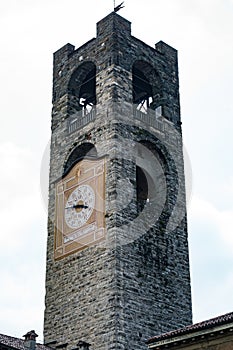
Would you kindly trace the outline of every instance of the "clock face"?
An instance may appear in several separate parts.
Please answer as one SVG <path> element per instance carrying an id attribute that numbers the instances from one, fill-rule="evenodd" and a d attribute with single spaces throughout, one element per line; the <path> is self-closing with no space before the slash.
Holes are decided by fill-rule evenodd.
<path id="1" fill-rule="evenodd" d="M 65 221 L 68 226 L 73 229 L 76 229 L 82 226 L 87 222 L 91 215 L 93 211 L 95 204 L 95 195 L 94 191 L 91 186 L 87 185 L 80 185 L 70 194 L 66 203 L 65 210 Z"/>

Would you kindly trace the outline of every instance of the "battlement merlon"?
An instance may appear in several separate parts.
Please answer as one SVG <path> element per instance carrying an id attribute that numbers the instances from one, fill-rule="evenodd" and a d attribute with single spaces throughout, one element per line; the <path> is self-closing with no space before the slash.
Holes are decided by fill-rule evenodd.
<path id="1" fill-rule="evenodd" d="M 68 43 L 62 47 L 55 52 L 54 53 L 54 65 L 61 64 L 65 64 L 69 56 L 74 52 L 75 48 L 75 46 L 69 43 Z"/>
<path id="2" fill-rule="evenodd" d="M 159 41 L 159 42 L 155 44 L 155 49 L 167 58 L 167 64 L 168 64 L 173 67 L 177 80 L 178 81 L 179 81 L 178 72 L 178 51 L 174 48 L 162 41 Z"/>
<path id="3" fill-rule="evenodd" d="M 162 41 L 159 41 L 159 42 L 155 44 L 155 49 L 161 53 L 169 57 L 172 57 L 177 58 L 177 50 L 169 45 Z"/>
<path id="4" fill-rule="evenodd" d="M 111 35 L 114 33 L 118 32 L 122 34 L 126 37 L 132 36 L 131 35 L 131 22 L 122 17 L 116 13 L 114 11 L 97 23 L 97 38 L 102 37 L 106 37 Z"/>

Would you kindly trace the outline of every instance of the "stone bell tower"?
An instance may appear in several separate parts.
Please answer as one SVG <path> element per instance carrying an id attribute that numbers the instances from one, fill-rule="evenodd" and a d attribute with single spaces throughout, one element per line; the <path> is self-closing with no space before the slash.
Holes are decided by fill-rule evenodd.
<path id="1" fill-rule="evenodd" d="M 145 339 L 160 333 L 184 326 L 192 322 L 190 279 L 187 234 L 185 190 L 180 114 L 177 51 L 162 41 L 153 48 L 131 35 L 131 23 L 114 12 L 97 23 L 97 36 L 77 49 L 69 43 L 54 53 L 53 101 L 50 173 L 45 313 L 44 330 L 45 343 L 53 343 L 53 347 L 75 349 L 81 344 L 90 344 L 90 349 L 97 350 L 121 349 L 138 350 L 146 348 Z"/>

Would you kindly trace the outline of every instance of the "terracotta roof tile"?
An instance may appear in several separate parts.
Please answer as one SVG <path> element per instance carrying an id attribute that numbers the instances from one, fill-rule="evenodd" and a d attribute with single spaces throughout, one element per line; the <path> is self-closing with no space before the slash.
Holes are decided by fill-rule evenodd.
<path id="1" fill-rule="evenodd" d="M 162 340 L 185 334 L 203 330 L 206 329 L 214 327 L 214 326 L 226 324 L 232 322 L 233 322 L 233 312 L 204 321 L 191 325 L 166 333 L 150 338 L 147 342 L 148 344 Z"/>

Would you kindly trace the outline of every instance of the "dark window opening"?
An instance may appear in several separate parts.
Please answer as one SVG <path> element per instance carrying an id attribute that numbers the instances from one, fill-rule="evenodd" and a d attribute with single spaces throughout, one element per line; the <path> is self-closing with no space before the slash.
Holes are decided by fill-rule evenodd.
<path id="1" fill-rule="evenodd" d="M 132 73 L 133 95 L 133 104 L 135 105 L 135 109 L 142 113 L 146 114 L 151 110 L 155 110 L 157 115 L 161 113 L 162 105 L 161 107 L 162 101 L 162 86 L 161 81 L 158 75 L 153 67 L 149 63 L 142 61 L 136 61 L 133 66 Z"/>
<path id="2" fill-rule="evenodd" d="M 84 143 L 74 149 L 68 158 L 64 166 L 64 168 L 63 175 L 64 175 L 79 161 L 86 157 L 87 158 L 96 158 L 97 156 L 97 151 L 95 147 L 92 143 Z"/>
<path id="3" fill-rule="evenodd" d="M 147 78 L 143 72 L 134 66 L 133 69 L 133 103 L 137 105 L 137 109 L 144 113 L 147 113 L 148 109 L 153 101 L 152 95 L 152 87 L 149 82 Z"/>
<path id="4" fill-rule="evenodd" d="M 69 113 L 71 114 L 81 110 L 81 115 L 85 115 L 91 112 L 91 111 L 96 104 L 96 69 L 95 65 L 91 62 L 85 62 L 74 72 L 70 80 L 69 85 Z"/>
<path id="5" fill-rule="evenodd" d="M 95 81 L 96 73 L 95 69 L 94 69 L 88 73 L 82 85 L 81 86 L 79 96 L 79 105 L 84 112 L 84 114 L 86 114 L 90 112 L 90 111 L 96 103 L 96 85 Z"/>
<path id="6" fill-rule="evenodd" d="M 139 212 L 142 211 L 146 203 L 149 202 L 149 190 L 147 177 L 145 171 L 141 169 L 141 168 L 137 166 L 136 169 L 136 182 L 137 186 L 136 190 L 137 200 L 137 208 Z"/>

